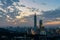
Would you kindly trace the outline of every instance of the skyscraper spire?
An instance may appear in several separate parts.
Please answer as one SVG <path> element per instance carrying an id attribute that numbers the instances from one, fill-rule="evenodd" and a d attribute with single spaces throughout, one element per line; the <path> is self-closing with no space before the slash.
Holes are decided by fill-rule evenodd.
<path id="1" fill-rule="evenodd" d="M 34 17 L 34 28 L 38 27 L 37 26 L 37 17 L 35 12 Z"/>

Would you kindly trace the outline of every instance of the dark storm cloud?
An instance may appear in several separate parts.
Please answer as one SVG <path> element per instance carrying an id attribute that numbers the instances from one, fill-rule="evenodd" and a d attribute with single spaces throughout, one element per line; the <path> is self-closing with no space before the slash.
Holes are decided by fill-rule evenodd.
<path id="1" fill-rule="evenodd" d="M 46 11 L 41 12 L 44 14 L 41 16 L 45 16 L 44 17 L 49 19 L 52 18 L 59 18 L 60 16 L 60 8 L 58 9 L 47 11 Z"/>

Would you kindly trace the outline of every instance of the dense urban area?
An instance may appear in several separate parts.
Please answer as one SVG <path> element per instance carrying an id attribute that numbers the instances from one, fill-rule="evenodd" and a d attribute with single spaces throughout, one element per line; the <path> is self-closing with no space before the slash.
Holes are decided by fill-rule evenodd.
<path id="1" fill-rule="evenodd" d="M 35 13 L 34 18 L 34 27 L 18 27 L 20 26 L 14 27 L 10 26 L 5 28 L 0 28 L 0 40 L 60 40 L 60 28 L 59 27 L 55 28 L 46 28 L 43 26 L 43 22 L 42 21 L 44 20 L 40 20 L 39 23 L 39 27 L 37 27 L 37 21 L 36 23 L 37 18 Z"/>

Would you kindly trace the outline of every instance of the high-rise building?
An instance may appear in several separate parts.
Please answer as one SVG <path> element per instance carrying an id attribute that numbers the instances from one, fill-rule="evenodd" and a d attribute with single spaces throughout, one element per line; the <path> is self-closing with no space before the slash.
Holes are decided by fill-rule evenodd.
<path id="1" fill-rule="evenodd" d="M 44 28 L 42 20 L 39 21 L 39 26 L 40 30 L 44 30 Z"/>
<path id="2" fill-rule="evenodd" d="M 39 22 L 39 26 L 41 29 L 43 24 L 41 19 Z"/>
<path id="3" fill-rule="evenodd" d="M 46 35 L 46 31 L 43 25 L 43 24 L 42 20 L 39 21 L 40 33 L 42 35 Z"/>
<path id="4" fill-rule="evenodd" d="M 34 28 L 38 27 L 37 26 L 37 17 L 35 12 L 34 19 Z"/>

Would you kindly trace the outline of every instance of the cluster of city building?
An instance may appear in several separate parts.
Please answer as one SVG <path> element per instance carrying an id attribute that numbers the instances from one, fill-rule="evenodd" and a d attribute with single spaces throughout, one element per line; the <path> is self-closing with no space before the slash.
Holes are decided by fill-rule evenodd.
<path id="1" fill-rule="evenodd" d="M 50 28 L 48 29 L 43 26 L 43 21 L 41 19 L 39 22 L 39 27 L 37 27 L 37 17 L 35 13 L 34 18 L 34 28 L 32 28 L 29 30 L 28 28 L 27 33 L 28 35 L 29 33 L 33 35 L 40 34 L 38 35 L 42 35 L 53 36 L 60 36 L 60 28 L 56 27 L 58 28 Z"/>
<path id="2" fill-rule="evenodd" d="M 0 32 L 1 36 L 0 37 L 1 38 L 3 39 L 4 38 L 8 39 L 9 36 L 10 40 L 12 37 L 12 39 L 16 39 L 20 38 L 21 40 L 21 36 L 23 40 L 24 39 L 25 40 L 29 35 L 29 38 L 30 40 L 33 35 L 36 40 L 35 36 L 35 34 L 36 35 L 39 35 L 37 36 L 36 36 L 38 40 L 39 39 L 40 40 L 40 38 L 44 39 L 45 40 L 44 38 L 47 37 L 49 40 L 49 38 L 60 37 L 60 27 L 54 28 L 49 28 L 49 29 L 44 27 L 43 25 L 43 21 L 41 20 L 39 20 L 39 28 L 37 25 L 37 17 L 35 13 L 34 18 L 34 27 L 26 27 L 20 28 L 18 25 L 17 28 L 11 27 L 11 26 L 8 28 L 3 28 L 5 29 L 0 28 L 1 31 Z M 60 39 L 60 38 L 56 38 L 59 39 Z M 40 36 L 44 36 L 42 37 Z M 7 29 L 8 29 L 8 30 L 7 31 Z M 4 34 L 4 35 L 3 36 L 3 34 Z M 8 34 L 9 34 L 9 35 L 8 36 Z"/>

